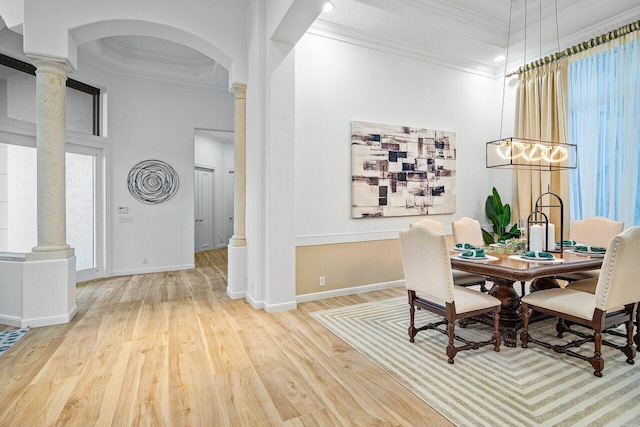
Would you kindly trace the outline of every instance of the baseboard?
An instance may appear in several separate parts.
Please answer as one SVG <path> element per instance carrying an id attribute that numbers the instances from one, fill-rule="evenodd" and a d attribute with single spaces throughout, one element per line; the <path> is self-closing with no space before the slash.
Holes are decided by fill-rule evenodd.
<path id="1" fill-rule="evenodd" d="M 21 327 L 21 318 L 15 316 L 5 315 L 1 315 L 0 313 L 0 324 L 5 325 L 16 327 Z"/>
<path id="2" fill-rule="evenodd" d="M 245 293 L 244 291 L 240 291 L 234 292 L 230 290 L 228 286 L 227 287 L 226 292 L 229 297 L 230 298 L 236 300 L 234 299 L 238 299 L 245 298 Z"/>
<path id="3" fill-rule="evenodd" d="M 263 306 L 264 306 L 264 310 L 268 313 L 274 313 L 282 311 L 295 310 L 297 307 L 297 301 L 291 301 L 293 302 L 288 302 L 276 304 L 268 304 L 264 303 Z"/>
<path id="4" fill-rule="evenodd" d="M 74 306 L 70 313 L 61 315 L 29 319 L 21 319 L 19 327 L 39 327 L 48 326 L 67 323 L 77 314 L 77 306 Z"/>
<path id="5" fill-rule="evenodd" d="M 143 274 L 164 272 L 194 269 L 196 264 L 191 264 L 179 265 L 160 267 L 151 267 L 143 269 L 139 269 L 119 270 L 112 271 L 109 277 L 120 276 L 124 276 L 136 274 Z"/>
<path id="6" fill-rule="evenodd" d="M 295 300 L 299 303 L 318 300 L 328 298 L 351 295 L 389 288 L 404 285 L 404 280 L 398 280 L 394 281 L 365 285 L 354 287 L 333 290 L 321 292 L 306 294 L 297 296 Z"/>
<path id="7" fill-rule="evenodd" d="M 255 300 L 252 296 L 247 294 L 245 297 L 248 303 L 255 309 L 264 309 L 265 312 L 270 313 L 281 312 L 279 311 L 295 310 L 297 307 L 297 301 L 281 303 L 277 304 L 268 304 L 263 301 L 259 301 Z"/>

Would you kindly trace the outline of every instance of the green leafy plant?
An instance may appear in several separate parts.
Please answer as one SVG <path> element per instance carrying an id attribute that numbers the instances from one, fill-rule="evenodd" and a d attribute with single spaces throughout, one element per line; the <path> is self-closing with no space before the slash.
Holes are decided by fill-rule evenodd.
<path id="1" fill-rule="evenodd" d="M 511 216 L 511 209 L 509 204 L 505 204 L 503 205 L 499 194 L 495 187 L 492 190 L 492 195 L 488 196 L 485 206 L 486 214 L 487 217 L 493 226 L 494 234 L 490 233 L 485 230 L 482 230 L 484 242 L 487 244 L 494 243 L 497 241 L 520 237 L 520 233 L 517 228 L 517 224 L 513 224 L 510 228 Z"/>

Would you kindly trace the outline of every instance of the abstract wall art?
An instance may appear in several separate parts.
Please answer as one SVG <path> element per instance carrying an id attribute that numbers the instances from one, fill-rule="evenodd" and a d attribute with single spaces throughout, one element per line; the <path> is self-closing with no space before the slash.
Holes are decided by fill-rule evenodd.
<path id="1" fill-rule="evenodd" d="M 139 201 L 146 204 L 158 204 L 166 201 L 172 198 L 178 190 L 179 186 L 179 178 L 177 172 L 168 164 L 162 161 L 156 160 L 145 160 L 133 166 L 128 175 L 128 188 L 131 195 Z"/>
<path id="2" fill-rule="evenodd" d="M 353 121 L 352 126 L 352 218 L 388 217 L 454 213 L 456 205 L 455 189 L 456 159 L 455 132 Z"/>

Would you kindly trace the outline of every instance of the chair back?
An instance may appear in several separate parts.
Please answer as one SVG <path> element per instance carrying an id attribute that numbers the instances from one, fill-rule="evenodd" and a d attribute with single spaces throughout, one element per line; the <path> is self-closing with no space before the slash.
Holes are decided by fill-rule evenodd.
<path id="1" fill-rule="evenodd" d="M 410 227 L 419 226 L 425 227 L 437 232 L 441 234 L 444 234 L 444 229 L 441 223 L 430 219 L 426 218 L 414 223 L 410 223 Z"/>
<path id="2" fill-rule="evenodd" d="M 570 239 L 582 244 L 594 246 L 606 247 L 612 238 L 623 231 L 624 227 L 624 222 L 615 221 L 602 217 L 591 217 L 583 220 L 572 221 L 570 231 Z"/>
<path id="3" fill-rule="evenodd" d="M 403 268 L 405 279 L 405 285 L 407 289 L 425 294 L 426 299 L 430 296 L 445 302 L 453 302 L 454 298 L 453 291 L 453 279 L 447 244 L 445 236 L 428 228 L 419 226 L 410 228 L 408 231 L 400 232 L 400 238 Z"/>
<path id="4" fill-rule="evenodd" d="M 595 291 L 596 301 L 596 308 L 606 311 L 628 304 L 640 301 L 640 227 L 631 227 L 613 238 L 609 243 L 600 273 Z"/>
<path id="5" fill-rule="evenodd" d="M 453 234 L 455 243 L 469 243 L 476 246 L 480 246 L 484 245 L 484 241 L 479 221 L 473 219 L 468 217 L 463 217 L 458 220 L 453 222 L 452 223 Z"/>

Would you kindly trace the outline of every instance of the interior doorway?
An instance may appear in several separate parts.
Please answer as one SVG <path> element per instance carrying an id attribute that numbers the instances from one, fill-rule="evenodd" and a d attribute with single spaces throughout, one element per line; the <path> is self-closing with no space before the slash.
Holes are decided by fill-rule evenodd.
<path id="1" fill-rule="evenodd" d="M 195 246 L 196 252 L 209 249 L 226 248 L 233 233 L 234 209 L 234 131 L 229 131 L 206 129 L 194 129 L 194 166 L 196 170 L 210 171 L 213 175 L 212 208 L 213 212 L 211 246 L 204 249 L 200 243 L 198 235 L 195 236 Z M 202 213 L 196 203 L 195 210 L 196 230 L 205 228 L 206 218 L 203 218 Z M 201 177 L 195 176 L 196 200 L 198 197 L 198 187 Z"/>
<path id="2" fill-rule="evenodd" d="M 199 252 L 215 248 L 214 239 L 215 234 L 214 229 L 215 179 L 214 170 L 201 168 L 196 168 L 194 172 L 195 194 L 195 252 Z"/>

